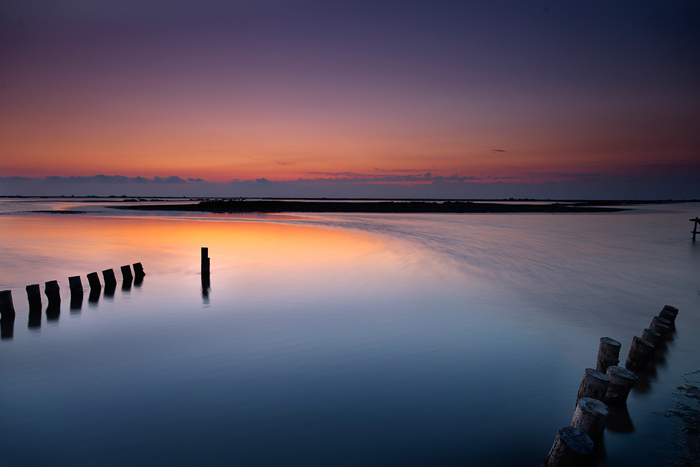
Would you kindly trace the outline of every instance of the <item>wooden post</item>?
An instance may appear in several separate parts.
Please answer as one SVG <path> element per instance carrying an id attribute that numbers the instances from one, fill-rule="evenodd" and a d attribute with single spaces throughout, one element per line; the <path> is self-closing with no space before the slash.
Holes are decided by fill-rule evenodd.
<path id="1" fill-rule="evenodd" d="M 677 308 L 669 305 L 665 305 L 662 310 L 663 311 L 667 311 L 672 313 L 676 315 L 678 315 L 679 311 Z"/>
<path id="2" fill-rule="evenodd" d="M 595 465 L 595 447 L 591 438 L 583 431 L 577 428 L 571 427 L 564 427 L 558 431 L 555 441 L 549 453 L 544 461 L 543 467 L 586 467 Z"/>
<path id="3" fill-rule="evenodd" d="M 45 287 L 44 291 L 49 301 L 49 302 L 60 301 L 60 288 L 58 282 L 55 280 L 51 281 L 45 282 Z"/>
<path id="4" fill-rule="evenodd" d="M 0 292 L 0 314 L 3 319 L 12 317 L 14 321 L 15 311 L 12 298 L 11 290 L 5 290 Z"/>
<path id="5" fill-rule="evenodd" d="M 208 256 L 208 247 L 202 247 L 201 250 L 201 274 L 204 275 L 209 275 L 210 273 L 210 259 Z"/>
<path id="6" fill-rule="evenodd" d="M 602 435 L 606 425 L 610 412 L 607 406 L 599 400 L 586 397 L 579 399 L 570 427 L 579 428 L 594 440 L 599 439 Z"/>
<path id="7" fill-rule="evenodd" d="M 125 266 L 121 266 L 121 271 L 123 278 L 123 283 L 128 282 L 132 282 L 133 280 L 133 276 L 132 274 L 130 265 L 123 265 Z"/>
<path id="8" fill-rule="evenodd" d="M 32 328 L 41 327 L 41 322 L 42 307 L 41 298 L 41 290 L 39 284 L 26 285 L 26 289 L 29 305 L 28 327 Z"/>
<path id="9" fill-rule="evenodd" d="M 69 277 L 69 287 L 71 294 L 82 294 L 83 292 L 83 288 L 80 276 L 71 276 L 73 277 Z"/>
<path id="10" fill-rule="evenodd" d="M 669 325 L 672 329 L 675 328 L 675 322 L 677 315 L 663 308 L 659 314 L 659 317 L 667 320 L 671 323 Z"/>
<path id="11" fill-rule="evenodd" d="M 101 289 L 101 284 L 97 272 L 92 272 L 87 275 L 88 282 L 91 289 Z"/>
<path id="12" fill-rule="evenodd" d="M 653 330 L 649 329 L 644 329 L 641 338 L 651 343 L 657 348 L 661 342 L 662 338 L 661 334 Z"/>
<path id="13" fill-rule="evenodd" d="M 647 365 L 649 361 L 653 356 L 657 348 L 650 342 L 636 336 L 633 339 L 629 353 L 624 366 L 629 369 L 644 369 Z"/>
<path id="14" fill-rule="evenodd" d="M 696 234 L 698 233 L 698 225 L 700 222 L 700 218 L 695 217 L 697 218 L 693 219 L 690 219 L 691 222 L 694 222 L 694 226 L 693 231 L 690 232 L 693 234 L 693 235 L 692 240 L 693 238 L 693 242 L 696 238 Z"/>
<path id="15" fill-rule="evenodd" d="M 133 268 L 135 277 L 137 278 L 145 276 L 145 272 L 144 272 L 142 264 L 139 262 L 133 264 Z"/>
<path id="16" fill-rule="evenodd" d="M 653 320 L 649 328 L 650 329 L 658 333 L 663 337 L 671 331 L 670 327 Z"/>
<path id="17" fill-rule="evenodd" d="M 584 397 L 594 398 L 602 401 L 608 389 L 610 378 L 601 372 L 591 368 L 586 368 L 579 389 L 577 397 L 577 401 Z"/>
<path id="18" fill-rule="evenodd" d="M 628 395 L 638 378 L 635 374 L 628 370 L 617 366 L 612 366 L 608 368 L 606 375 L 610 381 L 607 391 L 603 400 L 606 404 L 613 405 L 622 405 L 626 403 Z"/>
<path id="19" fill-rule="evenodd" d="M 41 290 L 39 284 L 26 285 L 26 290 L 29 304 L 31 310 L 32 306 L 37 306 L 41 307 Z"/>
<path id="20" fill-rule="evenodd" d="M 659 323 L 670 328 L 672 328 L 672 324 L 670 320 L 667 319 L 660 316 L 654 316 L 652 319 L 652 323 L 655 322 Z"/>
<path id="21" fill-rule="evenodd" d="M 600 372 L 605 373 L 608 367 L 619 363 L 619 354 L 621 346 L 620 342 L 617 341 L 608 337 L 601 337 L 600 342 L 596 370 Z"/>
<path id="22" fill-rule="evenodd" d="M 105 289 L 109 286 L 116 286 L 116 279 L 115 275 L 114 270 L 110 268 L 111 269 L 103 270 L 102 272 L 105 284 Z"/>

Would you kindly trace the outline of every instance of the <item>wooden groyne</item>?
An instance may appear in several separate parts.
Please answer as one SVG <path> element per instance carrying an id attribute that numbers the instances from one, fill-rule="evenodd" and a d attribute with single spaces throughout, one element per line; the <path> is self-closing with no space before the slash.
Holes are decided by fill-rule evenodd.
<path id="1" fill-rule="evenodd" d="M 601 337 L 596 368 L 586 368 L 578 391 L 576 408 L 570 425 L 558 431 L 553 445 L 541 467 L 575 467 L 596 465 L 595 448 L 600 441 L 610 414 L 609 406 L 619 406 L 626 409 L 627 398 L 639 378 L 634 372 L 644 369 L 653 359 L 657 349 L 670 334 L 675 325 L 678 309 L 669 305 L 665 305 L 658 316 L 653 317 L 649 328 L 644 329 L 641 336 L 634 336 L 623 368 L 618 366 L 621 343 L 609 337 Z"/>
<path id="2" fill-rule="evenodd" d="M 11 290 L 0 291 L 0 324 L 2 324 L 2 338 L 12 338 L 15 314 Z M 41 326 L 41 317 L 42 301 L 40 284 L 31 284 L 26 286 L 27 299 L 29 306 L 29 318 L 28 327 L 32 328 Z M 58 280 L 51 280 L 44 283 L 44 292 L 48 301 L 46 310 L 47 320 L 56 320 L 60 314 L 61 292 Z M 82 306 L 84 291 L 81 275 L 68 277 L 70 297 L 70 310 L 79 310 Z M 141 283 L 145 275 L 142 263 L 133 263 L 134 271 L 133 275 L 129 265 L 121 267 L 123 283 L 131 287 L 132 280 L 137 286 Z M 89 301 L 94 302 L 98 300 L 102 287 L 97 272 L 92 272 L 86 275 L 90 291 Z M 117 283 L 113 268 L 102 271 L 105 284 L 104 296 L 112 296 Z"/>

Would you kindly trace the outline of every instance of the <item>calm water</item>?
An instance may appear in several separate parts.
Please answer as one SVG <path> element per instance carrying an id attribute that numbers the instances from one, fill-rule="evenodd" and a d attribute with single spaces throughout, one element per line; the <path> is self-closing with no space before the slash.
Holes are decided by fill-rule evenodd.
<path id="1" fill-rule="evenodd" d="M 255 216 L 140 214 L 110 210 L 97 203 L 10 200 L 0 204 L 0 290 L 11 289 L 17 314 L 12 333 L 0 341 L 0 463 L 4 466 L 238 465 L 316 465 L 537 466 L 548 452 L 557 430 L 570 422 L 583 369 L 594 365 L 600 336 L 621 340 L 624 360 L 631 341 L 667 303 L 681 309 L 673 339 L 630 395 L 627 413 L 616 413 L 599 453 L 602 466 L 656 466 L 680 460 L 678 419 L 666 415 L 677 404 L 676 387 L 700 376 L 687 374 L 700 368 L 700 243 L 691 242 L 689 218 L 700 215 L 700 204 L 645 206 L 631 213 L 588 215 L 383 215 Z M 142 284 L 88 299 L 86 273 L 114 267 L 142 261 L 147 274 Z M 43 314 L 40 326 L 29 328 L 25 285 L 58 279 L 63 296 L 59 316 Z M 201 246 L 208 246 L 212 265 L 211 290 L 202 290 L 199 262 Z M 67 277 L 81 274 L 86 293 L 82 303 L 71 305 Z M 18 212 L 47 209 L 90 211 L 86 214 L 30 214 Z"/>

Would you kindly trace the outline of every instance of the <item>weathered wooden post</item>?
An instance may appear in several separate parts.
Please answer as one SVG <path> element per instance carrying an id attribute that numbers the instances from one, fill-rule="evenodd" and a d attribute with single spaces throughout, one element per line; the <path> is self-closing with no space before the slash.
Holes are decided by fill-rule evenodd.
<path id="1" fill-rule="evenodd" d="M 87 275 L 88 282 L 91 290 L 94 289 L 101 289 L 101 284 L 97 272 L 92 272 Z"/>
<path id="2" fill-rule="evenodd" d="M 45 282 L 45 287 L 44 292 L 48 299 L 49 303 L 54 302 L 60 302 L 60 288 L 58 282 L 55 280 L 51 281 Z"/>
<path id="3" fill-rule="evenodd" d="M 692 240 L 693 238 L 693 242 L 696 238 L 696 234 L 698 233 L 698 223 L 700 223 L 700 218 L 695 217 L 697 218 L 693 219 L 690 219 L 691 222 L 695 222 L 693 230 L 691 232 L 693 235 Z"/>
<path id="4" fill-rule="evenodd" d="M 133 264 L 133 266 L 134 274 L 136 278 L 145 276 L 145 273 L 143 269 L 142 263 L 138 262 Z"/>
<path id="5" fill-rule="evenodd" d="M 675 314 L 663 308 L 659 314 L 659 317 L 668 321 L 669 321 L 669 325 L 673 330 L 675 327 L 675 322 L 677 315 L 677 313 Z"/>
<path id="6" fill-rule="evenodd" d="M 671 330 L 670 326 L 665 325 L 660 322 L 653 320 L 649 328 L 650 329 L 658 333 L 663 337 L 668 334 Z"/>
<path id="7" fill-rule="evenodd" d="M 649 329 L 644 329 L 641 338 L 651 343 L 656 347 L 658 347 L 662 340 L 661 334 L 653 330 Z"/>
<path id="8" fill-rule="evenodd" d="M 656 347 L 650 342 L 640 337 L 634 336 L 628 356 L 625 363 L 625 367 L 629 369 L 644 369 L 656 351 Z"/>
<path id="9" fill-rule="evenodd" d="M 663 311 L 667 311 L 676 315 L 678 315 L 679 311 L 677 308 L 669 305 L 665 305 L 662 310 Z"/>
<path id="10" fill-rule="evenodd" d="M 114 270 L 110 268 L 111 269 L 103 270 L 102 272 L 105 284 L 105 289 L 109 286 L 116 286 L 117 281 L 115 275 Z"/>
<path id="11" fill-rule="evenodd" d="M 130 265 L 125 265 L 120 267 L 123 279 L 123 282 L 129 282 L 133 281 L 133 276 L 132 274 Z"/>
<path id="12" fill-rule="evenodd" d="M 39 284 L 26 285 L 26 289 L 29 305 L 28 327 L 31 328 L 40 327 L 41 323 L 42 306 L 41 299 L 41 290 Z"/>
<path id="13" fill-rule="evenodd" d="M 578 428 L 570 427 L 564 427 L 558 431 L 555 441 L 549 453 L 543 462 L 543 467 L 586 467 L 595 465 L 595 447 L 593 441 L 585 432 Z"/>
<path id="14" fill-rule="evenodd" d="M 71 294 L 83 294 L 83 288 L 80 276 L 72 276 L 70 277 L 69 278 L 69 287 Z"/>
<path id="15" fill-rule="evenodd" d="M 619 363 L 619 354 L 621 346 L 620 342 L 617 341 L 608 337 L 601 337 L 600 342 L 596 370 L 600 372 L 605 373 L 608 367 Z"/>
<path id="16" fill-rule="evenodd" d="M 610 412 L 607 406 L 601 401 L 596 399 L 584 397 L 579 399 L 570 427 L 578 428 L 585 432 L 591 439 L 596 440 L 601 437 L 607 423 Z"/>
<path id="17" fill-rule="evenodd" d="M 607 404 L 612 405 L 621 405 L 625 404 L 631 390 L 638 378 L 635 374 L 628 370 L 617 366 L 610 366 L 607 371 L 606 374 L 610 382 L 608 388 L 602 401 Z"/>
<path id="18" fill-rule="evenodd" d="M 26 286 L 27 297 L 31 309 L 32 305 L 37 305 L 41 308 L 41 290 L 39 284 L 32 284 Z"/>
<path id="19" fill-rule="evenodd" d="M 70 310 L 79 310 L 82 308 L 83 296 L 83 292 L 84 292 L 80 276 L 73 276 L 69 278 L 69 286 L 71 295 L 70 302 Z"/>
<path id="20" fill-rule="evenodd" d="M 207 275 L 207 277 L 210 273 L 210 259 L 208 256 L 208 247 L 202 247 L 201 250 L 201 274 L 203 275 Z"/>
<path id="21" fill-rule="evenodd" d="M 594 398 L 600 400 L 604 397 L 607 391 L 610 382 L 610 378 L 601 372 L 591 368 L 586 368 L 579 389 L 577 396 L 577 401 L 584 397 Z"/>
<path id="22" fill-rule="evenodd" d="M 16 316 L 11 293 L 11 290 L 0 291 L 0 314 L 3 318 L 7 317 L 7 318 Z"/>

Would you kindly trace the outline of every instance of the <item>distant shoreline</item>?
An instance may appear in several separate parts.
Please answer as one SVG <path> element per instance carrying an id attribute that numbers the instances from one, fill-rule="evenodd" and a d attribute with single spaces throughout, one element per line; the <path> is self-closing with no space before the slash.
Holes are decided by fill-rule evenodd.
<path id="1" fill-rule="evenodd" d="M 114 206 L 118 209 L 148 211 L 173 211 L 227 213 L 279 213 L 286 212 L 309 213 L 598 213 L 626 211 L 631 208 L 604 207 L 591 205 L 587 203 L 565 204 L 558 203 L 544 204 L 477 203 L 469 201 L 378 201 L 374 202 L 360 201 L 356 202 L 346 201 L 290 201 L 268 200 L 214 200 L 191 204 Z"/>

